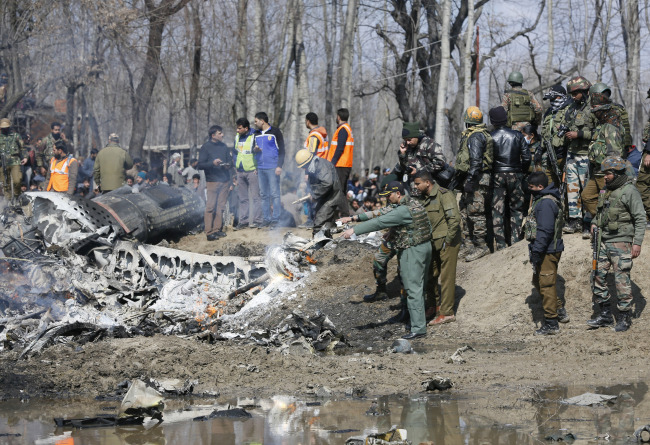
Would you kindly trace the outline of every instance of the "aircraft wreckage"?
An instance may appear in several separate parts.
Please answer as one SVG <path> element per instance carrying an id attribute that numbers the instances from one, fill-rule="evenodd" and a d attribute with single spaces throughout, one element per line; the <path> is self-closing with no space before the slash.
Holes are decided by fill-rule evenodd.
<path id="1" fill-rule="evenodd" d="M 3 350 L 21 351 L 20 357 L 34 355 L 55 342 L 86 342 L 108 337 L 161 334 L 193 336 L 207 340 L 220 339 L 218 326 L 223 315 L 236 313 L 261 295 L 268 299 L 280 291 L 286 291 L 313 268 L 313 250 L 333 241 L 323 234 L 310 241 L 287 233 L 282 245 L 268 247 L 265 256 L 249 257 L 204 255 L 170 248 L 163 245 L 165 237 L 187 235 L 202 219 L 205 204 L 189 190 L 158 185 L 135 195 L 126 187 L 100 196 L 93 200 L 52 192 L 26 192 L 23 211 L 5 208 L 0 217 L 0 342 Z M 310 321 L 293 314 L 298 331 L 311 323 L 319 334 L 329 333 L 329 338 L 341 338 L 330 321 L 320 313 Z"/>

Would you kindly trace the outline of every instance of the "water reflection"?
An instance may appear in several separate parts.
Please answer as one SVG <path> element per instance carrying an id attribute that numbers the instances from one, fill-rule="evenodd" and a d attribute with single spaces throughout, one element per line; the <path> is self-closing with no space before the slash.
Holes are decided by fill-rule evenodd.
<path id="1" fill-rule="evenodd" d="M 75 418 L 109 411 L 103 410 L 110 404 L 84 400 L 37 400 L 22 404 L 18 402 L 0 402 L 0 444 L 95 444 L 99 445 L 148 444 L 160 445 L 181 444 L 300 444 L 319 445 L 342 444 L 351 436 L 389 430 L 393 424 L 407 430 L 409 439 L 415 444 L 429 441 L 444 445 L 525 444 L 541 444 L 548 435 L 571 432 L 578 437 L 576 444 L 608 439 L 612 443 L 623 443 L 635 429 L 650 422 L 650 406 L 647 384 L 640 384 L 611 387 L 559 387 L 533 393 L 526 389 L 504 387 L 500 389 L 470 396 L 448 393 L 422 397 L 393 396 L 376 398 L 373 411 L 382 415 L 366 415 L 373 399 L 351 399 L 320 401 L 306 401 L 284 396 L 246 402 L 253 418 L 243 420 L 220 418 L 199 422 L 190 419 L 210 413 L 215 405 L 236 404 L 234 400 L 216 400 L 212 401 L 185 399 L 168 401 L 163 424 L 138 427 L 68 430 L 54 428 L 53 417 Z M 597 407 L 580 407 L 561 404 L 561 400 L 584 392 L 618 395 L 617 401 L 612 405 Z M 20 434 L 19 438 L 5 434 Z"/>

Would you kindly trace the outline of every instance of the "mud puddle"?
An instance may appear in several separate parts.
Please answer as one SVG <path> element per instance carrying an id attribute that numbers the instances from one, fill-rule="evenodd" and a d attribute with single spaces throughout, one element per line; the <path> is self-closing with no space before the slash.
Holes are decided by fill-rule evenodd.
<path id="1" fill-rule="evenodd" d="M 575 444 L 600 443 L 623 443 L 630 439 L 635 429 L 650 423 L 650 404 L 646 383 L 609 387 L 560 387 L 537 390 L 530 388 L 504 387 L 480 393 L 466 394 L 454 391 L 429 395 L 403 395 L 358 399 L 323 399 L 301 400 L 287 396 L 276 396 L 269 399 L 246 399 L 234 400 L 186 398 L 167 400 L 162 423 L 150 422 L 141 427 L 115 427 L 76 430 L 56 427 L 52 419 L 56 417 L 75 418 L 115 412 L 120 403 L 78 399 L 34 399 L 23 401 L 14 400 L 0 403 L 0 444 L 100 444 L 264 444 L 342 444 L 350 437 L 386 431 L 395 425 L 407 431 L 409 440 L 414 444 L 430 441 L 447 444 L 531 444 L 546 443 L 546 436 L 566 439 L 569 432 L 576 438 Z M 217 406 L 223 408 L 229 404 L 243 406 L 253 417 L 246 419 L 217 418 L 194 422 L 195 417 L 208 415 Z M 559 402 L 587 392 L 616 396 L 613 402 L 597 406 L 575 406 Z"/>

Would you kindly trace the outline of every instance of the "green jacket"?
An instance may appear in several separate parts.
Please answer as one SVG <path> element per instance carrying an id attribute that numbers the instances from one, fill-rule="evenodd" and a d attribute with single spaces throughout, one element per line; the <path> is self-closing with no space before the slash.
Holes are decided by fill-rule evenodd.
<path id="1" fill-rule="evenodd" d="M 122 186 L 125 182 L 126 176 L 125 171 L 133 166 L 133 162 L 129 154 L 117 144 L 110 143 L 98 152 L 94 165 L 94 178 L 95 184 L 99 185 L 103 192 L 112 191 Z"/>
<path id="2" fill-rule="evenodd" d="M 591 163 L 595 166 L 596 176 L 603 176 L 600 174 L 600 165 L 607 156 L 622 156 L 623 152 L 623 140 L 624 128 L 613 125 L 609 123 L 605 123 L 598 126 L 594 135 L 594 140 L 589 146 L 588 156 Z"/>
<path id="3" fill-rule="evenodd" d="M 444 237 L 447 245 L 454 245 L 460 242 L 461 236 L 461 231 L 460 224 L 461 218 L 455 194 L 449 190 L 445 189 L 434 183 L 434 184 L 428 196 L 419 199 L 422 204 L 425 208 L 432 228 L 432 239 L 436 240 Z"/>
<path id="4" fill-rule="evenodd" d="M 646 225 L 646 215 L 641 196 L 638 190 L 631 182 L 629 182 L 614 190 L 608 190 L 604 193 L 600 194 L 598 202 L 598 211 L 595 219 L 595 223 L 601 230 L 602 241 L 613 242 L 631 242 L 635 245 L 641 245 L 644 237 Z"/>
<path id="5" fill-rule="evenodd" d="M 6 135 L 0 133 L 0 154 L 4 158 L 4 162 L 6 162 L 6 167 L 10 167 L 20 165 L 21 160 L 27 158 L 27 154 L 24 149 L 22 140 L 17 133 L 10 133 Z"/>
<path id="6" fill-rule="evenodd" d="M 564 142 L 569 152 L 573 154 L 587 156 L 590 142 L 594 139 L 595 131 L 599 124 L 599 122 L 591 111 L 591 101 L 587 100 L 581 106 L 574 102 L 567 107 L 563 114 L 561 125 L 565 125 L 570 129 L 567 131 L 576 131 L 578 135 L 577 139 L 570 140 L 565 137 Z"/>

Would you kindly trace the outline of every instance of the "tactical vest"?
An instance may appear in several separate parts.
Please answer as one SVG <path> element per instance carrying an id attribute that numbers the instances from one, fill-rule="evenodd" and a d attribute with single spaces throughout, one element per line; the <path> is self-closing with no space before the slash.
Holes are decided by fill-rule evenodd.
<path id="1" fill-rule="evenodd" d="M 6 162 L 6 166 L 8 167 L 20 164 L 21 148 L 19 140 L 19 137 L 17 133 L 11 133 L 7 135 L 0 134 L 0 153 L 4 159 L 1 161 Z"/>
<path id="2" fill-rule="evenodd" d="M 508 90 L 505 92 L 509 94 L 509 106 L 507 112 L 508 119 L 506 124 L 510 127 L 517 122 L 535 122 L 535 112 L 532 106 L 530 94 L 527 90 Z"/>
<path id="3" fill-rule="evenodd" d="M 394 238 L 395 248 L 398 250 L 404 250 L 410 247 L 416 246 L 423 243 L 431 241 L 431 227 L 426 209 L 418 202 L 412 198 L 405 198 L 406 202 L 402 204 L 407 206 L 413 220 L 412 224 L 400 226 L 395 229 Z"/>
<path id="4" fill-rule="evenodd" d="M 626 187 L 634 187 L 632 182 L 627 182 L 623 185 L 610 193 L 600 194 L 598 202 L 598 212 L 600 215 L 598 222 L 598 228 L 605 229 L 609 232 L 613 232 L 622 231 L 623 227 L 629 225 L 633 225 L 633 217 L 622 202 L 621 198 Z"/>
<path id="5" fill-rule="evenodd" d="M 534 211 L 538 204 L 544 199 L 551 199 L 558 207 L 558 214 L 555 220 L 553 237 L 551 246 L 553 250 L 557 249 L 557 242 L 562 239 L 562 230 L 564 223 L 564 213 L 558 199 L 554 196 L 548 194 L 538 198 L 534 201 L 525 222 L 524 227 L 525 239 L 530 242 L 534 242 L 536 240 L 537 222 Z"/>
<path id="6" fill-rule="evenodd" d="M 488 132 L 485 124 L 481 124 L 470 127 L 461 134 L 460 148 L 456 158 L 455 170 L 462 172 L 467 173 L 470 167 L 470 157 L 468 143 L 469 138 L 476 133 L 483 133 L 487 142 L 485 150 L 483 154 L 482 166 L 481 171 L 491 171 L 493 162 L 493 140 L 489 132 Z"/>
<path id="7" fill-rule="evenodd" d="M 589 127 L 591 111 L 590 110 L 590 104 L 588 103 L 581 108 L 574 108 L 578 105 L 576 104 L 567 107 L 561 124 L 566 125 L 569 129 L 569 131 L 582 131 L 586 128 L 593 130 Z M 581 156 L 587 156 L 590 142 L 591 141 L 579 138 L 571 140 L 565 139 L 565 141 L 568 145 L 568 151 L 573 154 Z"/>
<path id="8" fill-rule="evenodd" d="M 236 133 L 235 140 L 235 148 L 237 152 L 236 167 L 238 171 L 241 166 L 244 171 L 248 172 L 252 171 L 256 169 L 256 164 L 252 150 L 254 140 L 254 136 L 251 134 L 246 135 L 246 138 L 242 141 L 240 141 L 240 135 Z"/>

